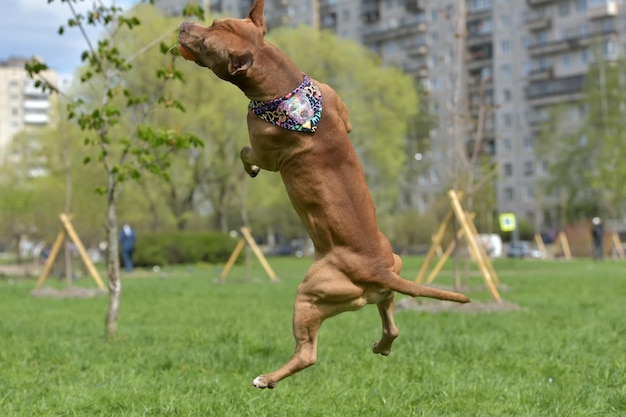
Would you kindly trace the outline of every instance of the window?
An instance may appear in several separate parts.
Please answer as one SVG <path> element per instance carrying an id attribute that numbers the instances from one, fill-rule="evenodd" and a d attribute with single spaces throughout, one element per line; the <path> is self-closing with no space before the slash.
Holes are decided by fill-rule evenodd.
<path id="1" fill-rule="evenodd" d="M 503 165 L 503 172 L 504 176 L 509 177 L 511 177 L 513 174 L 513 165 L 510 163 L 506 163 L 504 164 Z"/>
<path id="2" fill-rule="evenodd" d="M 526 187 L 526 199 L 531 201 L 534 200 L 535 196 L 535 193 L 534 186 L 530 185 Z"/>
<path id="3" fill-rule="evenodd" d="M 566 68 L 570 66 L 571 64 L 571 54 L 569 53 L 565 53 L 561 55 L 561 62 L 562 66 Z"/>
<path id="4" fill-rule="evenodd" d="M 559 4 L 558 8 L 559 14 L 561 17 L 565 17 L 569 15 L 570 13 L 570 3 L 571 2 L 567 1 Z"/>
<path id="5" fill-rule="evenodd" d="M 509 187 L 506 187 L 504 190 L 504 197 L 505 201 L 512 201 L 514 198 L 514 192 L 513 188 Z"/>
<path id="6" fill-rule="evenodd" d="M 604 53 L 606 58 L 610 60 L 614 60 L 617 59 L 618 53 L 618 49 L 617 44 L 613 41 L 607 41 L 605 44 L 604 49 Z"/>
<path id="7" fill-rule="evenodd" d="M 511 127 L 513 124 L 513 115 L 508 113 L 503 115 L 503 125 L 506 127 Z"/>
<path id="8" fill-rule="evenodd" d="M 491 8 L 492 6 L 492 1 L 490 0 L 470 0 L 466 3 L 468 3 L 468 8 L 469 12 L 478 12 L 487 10 Z"/>
<path id="9" fill-rule="evenodd" d="M 503 64 L 502 66 L 501 64 L 500 71 L 501 77 L 504 79 L 510 79 L 511 77 L 511 66 L 508 64 Z"/>
<path id="10" fill-rule="evenodd" d="M 506 102 L 510 102 L 512 99 L 512 95 L 511 90 L 507 89 L 504 89 L 503 92 L 503 101 Z"/>
<path id="11" fill-rule="evenodd" d="M 509 40 L 505 40 L 501 41 L 501 49 L 502 53 L 509 53 L 511 49 L 511 44 Z"/>
<path id="12" fill-rule="evenodd" d="M 532 150 L 534 147 L 534 138 L 531 136 L 525 136 L 523 140 L 523 143 L 524 149 L 528 150 Z"/>
<path id="13" fill-rule="evenodd" d="M 534 162 L 532 161 L 525 161 L 524 164 L 524 176 L 528 177 L 533 175 L 534 169 Z"/>
<path id="14" fill-rule="evenodd" d="M 512 25 L 512 23 L 510 15 L 503 15 L 502 17 L 501 15 L 500 21 L 501 27 L 505 29 L 510 29 Z"/>
<path id="15" fill-rule="evenodd" d="M 579 58 L 582 64 L 587 64 L 589 63 L 589 53 L 587 49 L 583 49 L 579 51 Z"/>

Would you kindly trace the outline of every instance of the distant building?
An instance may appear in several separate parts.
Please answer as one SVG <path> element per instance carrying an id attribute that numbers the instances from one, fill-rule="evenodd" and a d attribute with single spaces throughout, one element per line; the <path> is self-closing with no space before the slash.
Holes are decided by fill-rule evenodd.
<path id="1" fill-rule="evenodd" d="M 43 92 L 35 86 L 35 81 L 29 77 L 24 67 L 26 59 L 13 57 L 0 62 L 0 158 L 4 155 L 7 146 L 18 132 L 24 129 L 46 127 L 51 123 L 51 103 L 49 94 Z M 48 69 L 42 75 L 50 82 L 57 84 L 58 80 L 57 72 Z"/>

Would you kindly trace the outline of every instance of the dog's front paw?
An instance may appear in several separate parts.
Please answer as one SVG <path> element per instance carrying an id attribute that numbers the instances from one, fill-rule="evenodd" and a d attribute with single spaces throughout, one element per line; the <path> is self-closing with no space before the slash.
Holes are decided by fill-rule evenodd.
<path id="1" fill-rule="evenodd" d="M 247 171 L 248 175 L 253 178 L 257 176 L 260 171 L 260 168 L 256 165 L 251 165 Z"/>
<path id="2" fill-rule="evenodd" d="M 272 389 L 276 386 L 274 382 L 267 381 L 265 376 L 264 375 L 260 375 L 253 380 L 252 385 L 258 388 L 262 389 L 267 388 Z"/>

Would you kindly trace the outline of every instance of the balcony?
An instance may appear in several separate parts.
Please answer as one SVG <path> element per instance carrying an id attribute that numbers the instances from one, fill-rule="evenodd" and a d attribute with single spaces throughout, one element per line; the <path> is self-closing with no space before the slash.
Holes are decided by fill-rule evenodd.
<path id="1" fill-rule="evenodd" d="M 367 0 L 361 4 L 360 13 L 362 19 L 364 23 L 374 23 L 380 21 L 380 5 L 378 0 Z"/>
<path id="2" fill-rule="evenodd" d="M 43 125 L 49 123 L 49 118 L 47 114 L 35 113 L 31 114 L 24 114 L 23 119 L 23 123 L 26 125 Z"/>
<path id="3" fill-rule="evenodd" d="M 582 93 L 584 85 L 584 75 L 577 75 L 573 76 L 554 79 L 543 80 L 531 82 L 526 89 L 526 95 L 527 99 L 532 100 L 534 105 L 547 105 L 570 100 L 578 99 Z"/>
<path id="4" fill-rule="evenodd" d="M 467 36 L 467 40 L 466 42 L 468 47 L 470 47 L 486 43 L 490 41 L 493 35 L 492 31 L 476 31 L 474 32 L 469 32 Z"/>
<path id="5" fill-rule="evenodd" d="M 407 53 L 411 56 L 423 56 L 427 54 L 428 52 L 428 46 L 424 43 L 415 43 L 413 44 L 408 46 L 407 49 Z"/>
<path id="6" fill-rule="evenodd" d="M 559 0 L 527 0 L 527 4 L 531 6 L 543 5 L 556 2 Z"/>
<path id="7" fill-rule="evenodd" d="M 405 0 L 405 8 L 408 12 L 417 13 L 423 11 L 424 7 L 423 2 L 423 0 Z"/>
<path id="8" fill-rule="evenodd" d="M 539 68 L 531 70 L 529 74 L 528 75 L 528 80 L 532 81 L 536 81 L 548 79 L 553 78 L 554 74 L 553 69 L 552 67 L 546 67 L 544 68 Z"/>
<path id="9" fill-rule="evenodd" d="M 580 38 L 569 38 L 565 39 L 551 41 L 542 41 L 533 43 L 528 46 L 528 51 L 531 56 L 536 56 L 553 54 L 579 48 L 583 45 L 580 42 Z"/>
<path id="10" fill-rule="evenodd" d="M 493 56 L 492 47 L 491 43 L 486 43 L 479 46 L 474 46 L 468 49 L 468 55 L 468 65 L 467 63 L 468 70 L 473 71 L 477 70 L 481 68 L 492 64 Z"/>
<path id="11" fill-rule="evenodd" d="M 25 100 L 23 103 L 23 108 L 26 110 L 36 110 L 34 111 L 48 110 L 50 107 L 50 102 L 47 100 Z"/>
<path id="12" fill-rule="evenodd" d="M 406 17 L 398 19 L 390 19 L 377 25 L 365 28 L 362 32 L 363 42 L 365 43 L 385 41 L 406 36 L 424 36 L 422 34 L 426 32 L 427 26 L 422 17 Z"/>
<path id="13" fill-rule="evenodd" d="M 552 18 L 544 7 L 543 9 L 534 10 L 525 14 L 525 22 L 527 27 L 530 31 L 534 31 L 547 29 L 551 26 L 552 22 Z"/>
<path id="14" fill-rule="evenodd" d="M 587 15 L 590 19 L 596 19 L 608 17 L 612 17 L 617 16 L 618 12 L 618 6 L 616 1 L 612 0 L 605 0 L 603 1 L 592 1 L 588 4 Z"/>

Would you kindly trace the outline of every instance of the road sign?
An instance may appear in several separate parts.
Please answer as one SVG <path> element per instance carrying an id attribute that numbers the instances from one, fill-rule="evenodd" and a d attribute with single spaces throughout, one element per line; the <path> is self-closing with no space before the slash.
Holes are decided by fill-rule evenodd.
<path id="1" fill-rule="evenodd" d="M 500 228 L 502 231 L 507 232 L 514 231 L 516 228 L 516 221 L 515 214 L 513 213 L 503 213 L 499 215 Z"/>

